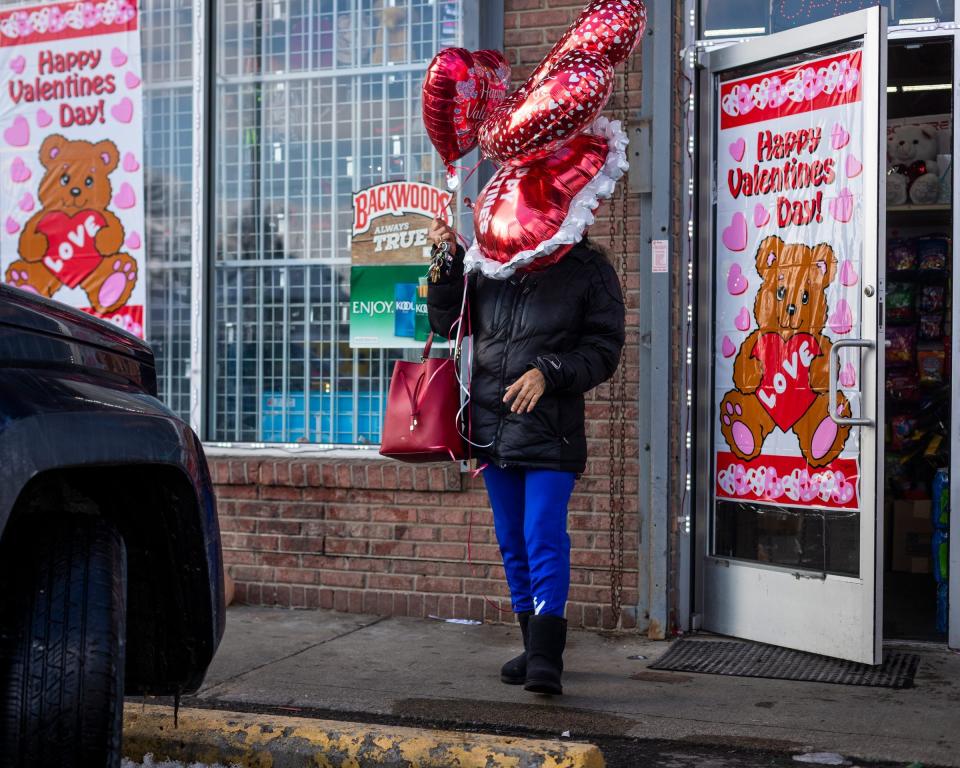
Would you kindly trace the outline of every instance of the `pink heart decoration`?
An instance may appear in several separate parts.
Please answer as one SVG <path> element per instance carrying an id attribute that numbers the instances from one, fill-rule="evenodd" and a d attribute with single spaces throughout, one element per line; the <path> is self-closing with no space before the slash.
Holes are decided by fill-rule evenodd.
<path id="1" fill-rule="evenodd" d="M 132 153 L 129 152 L 124 155 L 123 164 L 123 170 L 132 173 L 137 171 L 141 168 L 136 156 Z"/>
<path id="2" fill-rule="evenodd" d="M 135 231 L 130 233 L 127 237 L 125 241 L 126 247 L 132 250 L 136 250 L 140 248 L 142 244 L 141 238 L 139 234 Z"/>
<path id="3" fill-rule="evenodd" d="M 34 210 L 35 204 L 32 194 L 26 193 L 21 199 L 18 204 L 21 210 L 25 212 L 30 212 Z"/>
<path id="4" fill-rule="evenodd" d="M 14 183 L 22 183 L 28 181 L 32 175 L 31 171 L 20 157 L 14 159 L 11 168 L 11 178 Z"/>
<path id="5" fill-rule="evenodd" d="M 745 306 L 741 308 L 734 322 L 736 328 L 741 331 L 746 331 L 752 326 L 752 316 Z"/>
<path id="6" fill-rule="evenodd" d="M 848 179 L 854 178 L 860 174 L 863 168 L 862 164 L 857 157 L 851 154 L 847 156 L 845 164 L 846 175 Z"/>
<path id="7" fill-rule="evenodd" d="M 115 119 L 122 123 L 128 124 L 132 121 L 134 109 L 133 103 L 131 99 L 125 97 L 111 108 L 111 113 Z"/>
<path id="8" fill-rule="evenodd" d="M 747 222 L 743 213 L 738 212 L 733 215 L 730 225 L 723 230 L 722 237 L 723 244 L 730 250 L 736 252 L 741 252 L 746 248 L 747 240 Z"/>
<path id="9" fill-rule="evenodd" d="M 848 144 L 850 140 L 850 134 L 841 123 L 837 122 L 834 126 L 831 133 L 831 142 L 834 150 L 840 150 Z"/>
<path id="10" fill-rule="evenodd" d="M 840 372 L 839 379 L 841 386 L 848 389 L 856 386 L 856 373 L 852 363 L 847 363 Z"/>
<path id="11" fill-rule="evenodd" d="M 11 217 L 8 217 L 6 220 L 5 227 L 8 234 L 14 234 L 18 232 L 20 228 L 19 224 Z"/>
<path id="12" fill-rule="evenodd" d="M 136 75 L 135 73 L 128 71 L 125 76 L 125 83 L 128 89 L 134 89 L 138 87 L 141 83 L 141 78 Z"/>
<path id="13" fill-rule="evenodd" d="M 845 286 L 851 286 L 856 285 L 859 279 L 859 276 L 850 260 L 845 260 L 841 266 L 839 274 L 839 282 Z"/>
<path id="14" fill-rule="evenodd" d="M 847 223 L 852 219 L 854 208 L 854 198 L 848 187 L 844 187 L 837 198 L 830 200 L 829 207 L 830 212 L 836 221 L 843 223 Z"/>
<path id="15" fill-rule="evenodd" d="M 746 149 L 746 143 L 745 139 L 741 137 L 741 138 L 734 142 L 730 143 L 728 149 L 733 159 L 739 162 L 743 159 Z"/>
<path id="16" fill-rule="evenodd" d="M 25 57 L 21 55 L 11 59 L 10 63 L 10 67 L 12 71 L 21 76 L 25 70 L 26 65 L 26 61 Z"/>
<path id="17" fill-rule="evenodd" d="M 114 197 L 113 202 L 116 207 L 122 209 L 128 209 L 133 208 L 136 204 L 136 196 L 134 190 L 128 182 L 122 183 L 118 192 Z"/>
<path id="18" fill-rule="evenodd" d="M 4 131 L 4 139 L 10 146 L 19 147 L 28 146 L 30 139 L 30 129 L 27 120 L 20 115 L 14 119 L 13 124 Z"/>
<path id="19" fill-rule="evenodd" d="M 736 296 L 743 294 L 748 289 L 749 285 L 748 281 L 744 275 L 739 264 L 734 263 L 729 270 L 727 280 L 727 289 L 730 294 Z"/>
<path id="20" fill-rule="evenodd" d="M 853 324 L 853 318 L 851 309 L 848 303 L 845 299 L 841 299 L 837 302 L 835 310 L 829 321 L 830 328 L 835 334 L 844 335 L 851 331 Z"/>
<path id="21" fill-rule="evenodd" d="M 763 204 L 757 204 L 754 209 L 754 223 L 757 228 L 761 228 L 769 222 L 770 218 L 769 210 Z"/>
<path id="22" fill-rule="evenodd" d="M 37 111 L 36 116 L 37 125 L 42 128 L 48 127 L 53 121 L 52 116 L 44 109 L 42 108 Z"/>
<path id="23" fill-rule="evenodd" d="M 735 346 L 728 336 L 724 335 L 722 342 L 722 353 L 725 358 L 729 358 L 733 356 L 736 352 L 736 348 Z"/>
<path id="24" fill-rule="evenodd" d="M 123 51 L 116 47 L 111 50 L 111 64 L 115 67 L 122 67 L 127 63 L 128 59 L 127 55 Z"/>

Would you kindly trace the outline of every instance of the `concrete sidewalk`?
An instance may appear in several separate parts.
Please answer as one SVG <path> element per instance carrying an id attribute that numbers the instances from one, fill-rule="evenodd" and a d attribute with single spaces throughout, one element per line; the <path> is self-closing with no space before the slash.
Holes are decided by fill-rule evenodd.
<path id="1" fill-rule="evenodd" d="M 589 632 L 571 632 L 566 657 L 565 696 L 550 699 L 499 683 L 499 665 L 519 650 L 519 628 L 492 625 L 472 626 L 425 620 L 351 615 L 331 612 L 237 607 L 229 610 L 226 636 L 201 691 L 184 702 L 191 706 L 265 706 L 347 720 L 374 720 L 403 724 L 533 733 L 558 737 L 567 730 L 573 738 L 630 737 L 766 749 L 788 753 L 835 752 L 858 759 L 960 767 L 960 656 L 935 646 L 909 645 L 922 659 L 914 688 L 901 690 L 659 672 L 646 669 L 669 645 L 632 636 L 605 637 Z"/>

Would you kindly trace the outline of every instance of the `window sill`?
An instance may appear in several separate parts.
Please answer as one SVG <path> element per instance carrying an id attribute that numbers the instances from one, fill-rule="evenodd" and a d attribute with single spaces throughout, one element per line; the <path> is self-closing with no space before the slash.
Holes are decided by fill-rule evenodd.
<path id="1" fill-rule="evenodd" d="M 256 444 L 245 446 L 205 445 L 211 477 L 215 486 L 282 486 L 290 488 L 328 488 L 407 491 L 458 492 L 464 490 L 464 476 L 459 465 L 452 462 L 413 465 L 385 459 L 374 449 L 331 447 L 327 450 L 313 446 L 291 451 L 281 447 L 262 447 Z"/>
<path id="2" fill-rule="evenodd" d="M 205 454 L 209 458 L 239 458 L 334 459 L 354 459 L 390 461 L 379 454 L 379 446 L 346 446 L 340 445 L 248 443 L 222 443 L 212 442 L 203 444 Z"/>

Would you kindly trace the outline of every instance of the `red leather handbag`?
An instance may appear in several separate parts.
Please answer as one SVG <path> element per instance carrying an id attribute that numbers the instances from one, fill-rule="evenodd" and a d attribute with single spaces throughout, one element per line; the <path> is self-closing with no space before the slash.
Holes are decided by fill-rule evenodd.
<path id="1" fill-rule="evenodd" d="M 402 461 L 416 463 L 463 460 L 467 455 L 462 434 L 460 387 L 457 372 L 460 344 L 460 333 L 458 332 L 457 347 L 458 353 L 455 358 L 429 358 L 434 335 L 430 333 L 419 363 L 399 360 L 395 365 L 390 384 L 382 434 L 380 453 L 384 456 Z"/>

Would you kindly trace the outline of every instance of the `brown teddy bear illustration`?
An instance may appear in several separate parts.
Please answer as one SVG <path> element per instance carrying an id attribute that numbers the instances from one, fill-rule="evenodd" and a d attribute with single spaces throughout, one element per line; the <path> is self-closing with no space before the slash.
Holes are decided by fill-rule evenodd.
<path id="1" fill-rule="evenodd" d="M 811 248 L 802 244 L 787 244 L 777 236 L 769 236 L 761 243 L 756 255 L 756 269 L 763 280 L 754 304 L 754 314 L 758 327 L 742 343 L 733 366 L 734 389 L 726 393 L 721 404 L 721 431 L 732 452 L 741 460 L 748 461 L 760 455 L 767 435 L 777 426 L 784 432 L 792 430 L 798 438 L 801 452 L 809 467 L 824 467 L 840 455 L 851 427 L 838 425 L 829 417 L 829 358 L 832 342 L 823 332 L 828 314 L 826 291 L 836 275 L 837 261 L 833 249 L 825 243 Z M 836 413 L 841 416 L 850 416 L 850 405 L 843 393 L 838 393 Z"/>
<path id="2" fill-rule="evenodd" d="M 65 285 L 71 288 L 79 286 L 86 292 L 92 309 L 101 314 L 113 312 L 126 304 L 137 281 L 137 262 L 121 250 L 125 237 L 123 225 L 115 214 L 107 208 L 113 196 L 109 176 L 118 166 L 119 153 L 113 141 L 105 140 L 95 144 L 79 140 L 69 140 L 59 135 L 50 135 L 41 145 L 40 160 L 46 170 L 37 193 L 42 208 L 26 223 L 19 240 L 19 260 L 9 265 L 5 276 L 8 283 L 50 298 Z"/>

